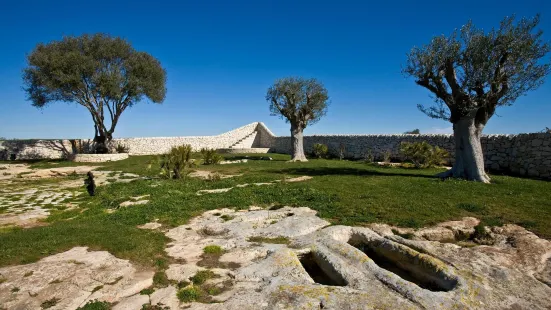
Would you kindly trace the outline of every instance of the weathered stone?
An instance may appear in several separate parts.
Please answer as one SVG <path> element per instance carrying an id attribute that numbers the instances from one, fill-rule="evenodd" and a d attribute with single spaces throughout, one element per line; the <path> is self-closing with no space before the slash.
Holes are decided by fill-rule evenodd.
<path id="1" fill-rule="evenodd" d="M 54 298 L 58 300 L 55 306 L 49 309 L 75 309 L 91 300 L 97 299 L 112 302 L 118 302 L 122 306 L 128 298 L 139 293 L 143 289 L 152 285 L 153 271 L 139 271 L 130 263 L 126 260 L 119 259 L 104 251 L 89 251 L 84 247 L 77 247 L 68 251 L 45 258 L 35 263 L 21 266 L 15 266 L 0 268 L 0 274 L 4 281 L 0 286 L 0 305 L 12 309 L 40 309 L 41 303 Z M 10 291 L 15 287 L 20 290 L 15 294 Z M 141 303 L 138 308 L 127 308 L 130 309 L 141 309 Z"/>

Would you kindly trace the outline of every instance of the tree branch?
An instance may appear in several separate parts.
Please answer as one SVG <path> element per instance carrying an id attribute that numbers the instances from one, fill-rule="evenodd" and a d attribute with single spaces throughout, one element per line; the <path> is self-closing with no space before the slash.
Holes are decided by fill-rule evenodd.
<path id="1" fill-rule="evenodd" d="M 445 77 L 446 81 L 450 87 L 451 88 L 453 97 L 457 97 L 458 95 L 463 94 L 463 92 L 457 82 L 457 79 L 455 70 L 453 62 L 451 59 L 447 59 L 445 64 L 444 67 Z"/>

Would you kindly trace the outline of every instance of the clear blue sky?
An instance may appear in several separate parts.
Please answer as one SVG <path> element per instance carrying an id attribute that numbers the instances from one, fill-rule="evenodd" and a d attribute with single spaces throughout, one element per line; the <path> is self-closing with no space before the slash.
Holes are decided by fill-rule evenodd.
<path id="1" fill-rule="evenodd" d="M 0 16 L 0 136 L 12 138 L 84 138 L 93 136 L 93 124 L 87 110 L 75 104 L 55 103 L 43 110 L 32 107 L 22 91 L 21 71 L 25 65 L 25 57 L 37 43 L 61 39 L 63 35 L 102 32 L 128 39 L 136 49 L 148 52 L 161 61 L 168 73 L 167 96 L 163 105 L 139 104 L 124 113 L 115 133 L 115 137 L 150 136 L 204 135 L 217 134 L 256 121 L 262 121 L 278 135 L 287 135 L 290 127 L 284 121 L 269 114 L 268 104 L 264 99 L 266 90 L 275 79 L 292 75 L 317 78 L 324 82 L 332 100 L 327 116 L 317 124 L 306 129 L 306 134 L 341 133 L 398 133 L 415 128 L 425 132 L 445 132 L 450 130 L 450 124 L 441 120 L 432 120 L 417 110 L 416 103 L 431 104 L 428 92 L 402 76 L 400 70 L 411 47 L 429 42 L 433 36 L 450 32 L 470 19 L 478 26 L 488 29 L 496 25 L 506 15 L 531 16 L 541 12 L 541 28 L 547 41 L 551 40 L 551 0 L 497 1 L 267 1 L 261 0 L 239 1 L 18 1 L 2 1 Z M 546 126 L 551 127 L 551 77 L 543 86 L 518 100 L 514 106 L 500 109 L 487 127 L 484 133 L 511 133 L 540 131 Z"/>

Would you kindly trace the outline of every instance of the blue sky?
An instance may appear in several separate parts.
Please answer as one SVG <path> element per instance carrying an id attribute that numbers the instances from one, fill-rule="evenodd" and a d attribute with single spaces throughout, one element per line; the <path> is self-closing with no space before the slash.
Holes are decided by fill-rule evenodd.
<path id="1" fill-rule="evenodd" d="M 26 64 L 25 57 L 37 43 L 61 39 L 63 35 L 103 32 L 128 39 L 136 49 L 148 52 L 160 60 L 168 75 L 166 101 L 161 105 L 139 104 L 124 113 L 115 133 L 115 137 L 205 135 L 217 134 L 256 121 L 262 121 L 278 135 L 288 135 L 290 126 L 282 120 L 270 115 L 265 97 L 266 89 L 278 78 L 289 76 L 315 77 L 321 80 L 329 91 L 331 102 L 327 116 L 318 123 L 306 129 L 306 134 L 345 133 L 398 133 L 415 128 L 425 132 L 450 132 L 450 124 L 441 120 L 432 120 L 417 110 L 416 104 L 431 104 L 428 92 L 402 76 L 400 70 L 411 47 L 429 42 L 433 36 L 450 32 L 472 19 L 477 26 L 490 30 L 506 15 L 531 16 L 541 12 L 541 28 L 547 41 L 551 41 L 551 0 L 498 1 L 257 1 L 31 1 L 3 1 L 0 11 L 0 137 L 17 138 L 84 138 L 93 136 L 93 124 L 87 110 L 75 104 L 55 103 L 42 110 L 32 107 L 22 90 L 21 71 Z M 521 98 L 511 107 L 501 108 L 487 126 L 484 133 L 506 133 L 535 132 L 551 126 L 551 77 L 543 86 Z"/>

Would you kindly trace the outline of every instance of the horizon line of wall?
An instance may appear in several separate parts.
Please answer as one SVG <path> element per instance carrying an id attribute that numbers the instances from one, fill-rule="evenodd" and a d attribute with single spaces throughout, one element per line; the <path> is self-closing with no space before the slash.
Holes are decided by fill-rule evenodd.
<path id="1" fill-rule="evenodd" d="M 290 154 L 291 150 L 291 138 L 287 136 L 275 136 L 262 122 L 254 122 L 219 135 L 213 136 L 170 137 L 128 138 L 113 139 L 113 145 L 120 144 L 127 146 L 130 155 L 153 155 L 167 153 L 172 147 L 190 143 L 194 151 L 204 148 L 224 149 L 236 145 L 249 148 L 269 148 L 270 152 Z M 481 141 L 485 158 L 485 167 L 490 170 L 551 179 L 551 133 L 526 133 L 511 135 L 483 135 Z M 314 135 L 304 136 L 305 153 L 311 153 L 315 143 L 327 144 L 330 154 L 337 155 L 343 145 L 345 157 L 351 159 L 363 159 L 369 151 L 376 158 L 382 158 L 385 152 L 390 152 L 392 158 L 396 160 L 404 160 L 399 150 L 401 142 L 415 142 L 426 141 L 432 145 L 446 149 L 453 158 L 455 145 L 453 135 L 437 134 L 424 134 L 416 135 L 394 134 L 384 135 L 374 134 L 364 135 Z M 5 160 L 15 155 L 15 159 L 28 159 L 61 158 L 76 152 L 70 140 L 6 140 L 0 142 L 0 160 L 4 151 Z M 81 140 L 85 143 L 91 143 L 90 139 Z"/>

